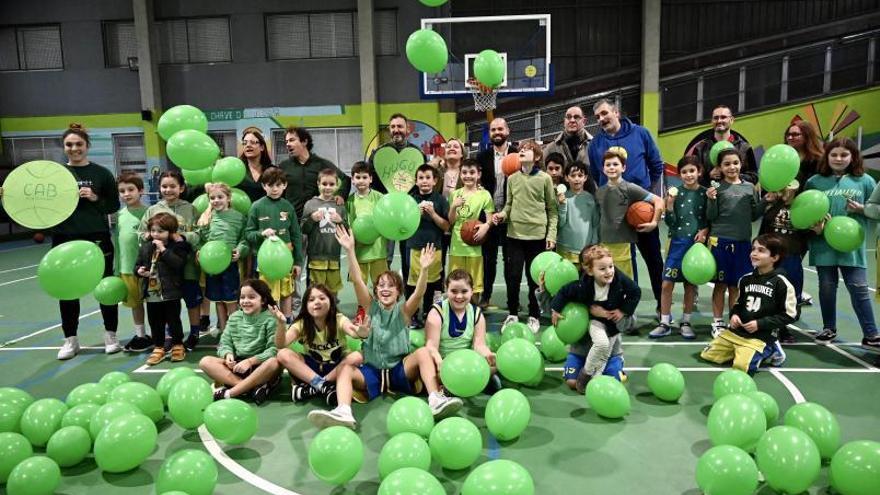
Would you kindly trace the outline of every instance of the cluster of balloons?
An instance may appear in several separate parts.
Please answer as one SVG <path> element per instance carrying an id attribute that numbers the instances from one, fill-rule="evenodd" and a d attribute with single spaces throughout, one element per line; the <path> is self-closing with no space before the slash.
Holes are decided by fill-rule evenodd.
<path id="1" fill-rule="evenodd" d="M 192 105 L 179 105 L 169 109 L 163 113 L 158 122 L 157 129 L 159 134 L 166 142 L 166 152 L 170 160 L 183 170 L 194 171 L 211 167 L 219 157 L 220 151 L 217 144 L 207 133 L 207 119 L 202 111 Z"/>
<path id="2" fill-rule="evenodd" d="M 435 425 L 430 409 L 425 401 L 412 397 L 405 397 L 393 403 L 386 419 L 389 437 L 379 453 L 378 469 L 381 482 L 378 493 L 389 495 L 403 493 L 433 494 L 440 495 L 446 493 L 439 481 L 429 471 L 433 459 L 444 469 L 461 470 L 470 468 L 479 459 L 483 446 L 483 438 L 477 426 L 467 419 L 459 417 L 446 418 Z M 329 484 L 342 485 L 352 480 L 364 464 L 364 446 L 359 436 L 350 429 L 338 426 L 325 429 L 317 434 L 308 449 L 309 466 L 316 477 Z M 530 495 L 534 493 L 534 482 L 526 470 L 512 461 L 490 461 L 475 468 L 467 477 L 462 489 L 464 494 L 499 494 Z M 505 389 L 492 396 L 487 405 L 485 416 L 489 431 L 500 440 L 511 440 L 517 438 L 529 423 L 530 409 L 527 399 L 517 390 Z"/>

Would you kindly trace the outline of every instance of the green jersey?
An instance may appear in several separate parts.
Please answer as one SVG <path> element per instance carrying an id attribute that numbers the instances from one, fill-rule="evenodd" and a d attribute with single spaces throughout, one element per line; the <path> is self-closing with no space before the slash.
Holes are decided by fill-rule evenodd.
<path id="1" fill-rule="evenodd" d="M 147 209 L 145 205 L 138 205 L 134 207 L 124 207 L 116 213 L 115 250 L 115 254 L 114 258 L 116 265 L 115 273 L 120 274 L 133 274 L 133 271 L 139 248 L 140 240 L 138 233 L 138 227 Z"/>
<path id="2" fill-rule="evenodd" d="M 371 189 L 366 195 L 361 195 L 356 191 L 349 196 L 346 203 L 346 207 L 349 217 L 349 224 L 353 225 L 356 218 L 359 216 L 371 215 L 375 206 L 384 195 L 379 192 Z M 355 248 L 358 261 L 363 263 L 387 258 L 386 246 L 387 240 L 379 236 L 373 244 L 365 245 L 360 243 L 356 243 Z"/>
<path id="3" fill-rule="evenodd" d="M 454 224 L 451 229 L 451 236 L 450 255 L 466 257 L 482 257 L 482 246 L 470 246 L 461 239 L 461 228 L 465 221 L 479 219 L 480 212 L 485 212 L 487 216 L 494 212 L 494 204 L 491 195 L 484 189 L 479 189 L 472 191 L 468 191 L 464 188 L 459 188 L 452 192 L 449 197 L 450 211 L 454 208 L 452 205 L 459 196 L 465 196 L 465 203 L 457 208 L 457 216 Z"/>

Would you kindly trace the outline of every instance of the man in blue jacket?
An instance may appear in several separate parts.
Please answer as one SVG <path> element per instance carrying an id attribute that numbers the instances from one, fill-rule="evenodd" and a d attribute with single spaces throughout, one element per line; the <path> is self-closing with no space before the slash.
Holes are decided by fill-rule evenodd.
<path id="1" fill-rule="evenodd" d="M 664 170 L 664 163 L 656 144 L 647 129 L 631 122 L 628 118 L 621 118 L 616 103 L 606 99 L 600 99 L 592 108 L 601 130 L 595 135 L 588 148 L 588 154 L 590 161 L 590 174 L 599 187 L 608 181 L 603 172 L 603 155 L 610 147 L 621 147 L 626 150 L 627 158 L 623 179 L 663 197 L 662 179 Z M 650 280 L 658 311 L 661 292 L 663 262 L 660 250 L 659 230 L 655 229 L 649 232 L 639 232 L 637 246 L 647 266 Z M 633 263 L 634 273 L 637 265 Z"/>

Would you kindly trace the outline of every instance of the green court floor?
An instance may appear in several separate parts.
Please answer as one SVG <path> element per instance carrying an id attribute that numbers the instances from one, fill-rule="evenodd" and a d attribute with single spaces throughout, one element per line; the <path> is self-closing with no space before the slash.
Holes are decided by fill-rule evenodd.
<path id="1" fill-rule="evenodd" d="M 603 420 L 588 407 L 584 398 L 568 390 L 561 382 L 561 363 L 547 363 L 545 380 L 537 388 L 519 387 L 532 403 L 531 424 L 517 441 L 498 442 L 488 434 L 483 416 L 487 395 L 468 399 L 460 415 L 472 420 L 483 433 L 484 449 L 478 463 L 497 458 L 517 460 L 533 475 L 537 493 L 699 494 L 694 475 L 697 458 L 710 447 L 705 422 L 712 400 L 712 383 L 719 369 L 697 359 L 708 338 L 710 288 L 702 288 L 695 323 L 699 339 L 688 342 L 674 335 L 656 343 L 645 336 L 655 324 L 654 303 L 647 280 L 642 277 L 643 301 L 639 307 L 641 336 L 624 338 L 624 351 L 633 411 L 621 421 Z M 354 407 L 366 453 L 364 464 L 356 478 L 344 487 L 330 487 L 311 474 L 306 457 L 307 448 L 317 432 L 306 419 L 307 412 L 321 404 L 293 405 L 286 381 L 271 402 L 258 408 L 259 428 L 255 437 L 243 446 L 231 447 L 216 443 L 206 431 L 184 431 L 166 418 L 159 423 L 159 447 L 139 469 L 125 474 L 103 474 L 91 459 L 64 471 L 59 493 L 72 495 L 91 493 L 150 494 L 162 460 L 181 448 L 206 449 L 218 462 L 220 477 L 215 493 L 243 495 L 254 493 L 293 494 L 375 494 L 379 485 L 376 461 L 386 439 L 385 415 L 393 400 L 385 398 Z M 54 359 L 62 339 L 57 303 L 41 291 L 36 279 L 36 265 L 49 247 L 19 242 L 0 246 L 0 386 L 18 386 L 37 396 L 63 399 L 73 386 L 96 380 L 113 370 L 131 373 L 133 379 L 154 385 L 171 366 L 168 362 L 149 370 L 143 366 L 144 354 L 103 355 L 101 317 L 94 299 L 83 298 L 80 325 L 82 355 L 64 363 Z M 842 282 L 839 291 L 839 341 L 830 346 L 816 346 L 805 332 L 822 327 L 818 306 L 805 307 L 795 333 L 798 343 L 786 347 L 788 361 L 783 368 L 761 371 L 756 377 L 759 388 L 776 398 L 782 411 L 802 400 L 820 402 L 838 416 L 844 440 L 880 440 L 877 419 L 880 406 L 878 356 L 859 347 L 860 332 Z M 645 382 L 647 368 L 658 362 L 671 362 L 683 370 L 688 385 L 678 404 L 662 403 L 653 397 Z M 431 469 L 449 493 L 459 493 L 468 471 L 445 471 L 435 463 Z M 206 342 L 181 365 L 196 368 L 199 358 L 214 351 Z M 124 308 L 120 312 L 120 340 L 131 336 L 131 317 Z M 341 309 L 348 314 L 354 313 L 354 297 L 348 285 L 341 295 Z M 505 315 L 503 310 L 489 311 L 490 330 L 497 331 Z M 502 279 L 497 280 L 493 302 L 503 307 L 506 300 Z M 810 493 L 824 493 L 828 483 L 826 466 Z M 807 272 L 805 290 L 816 297 L 818 293 L 815 273 Z M 868 279 L 873 281 L 874 263 L 872 250 Z M 677 300 L 673 318 L 678 318 L 680 305 Z M 763 485 L 759 493 L 774 493 Z"/>

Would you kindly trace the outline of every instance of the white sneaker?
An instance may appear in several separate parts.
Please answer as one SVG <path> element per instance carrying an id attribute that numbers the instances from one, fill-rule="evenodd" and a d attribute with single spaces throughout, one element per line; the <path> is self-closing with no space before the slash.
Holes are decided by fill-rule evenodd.
<path id="1" fill-rule="evenodd" d="M 309 412 L 308 419 L 313 425 L 319 429 L 324 429 L 333 426 L 344 426 L 354 430 L 358 424 L 351 413 L 342 413 L 337 409 L 330 410 L 314 410 Z"/>
<path id="2" fill-rule="evenodd" d="M 770 365 L 774 367 L 781 367 L 785 362 L 787 357 L 778 340 L 773 343 L 774 349 L 774 353 L 770 356 L 769 361 Z"/>
<path id="3" fill-rule="evenodd" d="M 219 337 L 222 332 L 220 330 L 217 326 L 211 326 L 209 330 L 208 331 L 208 335 L 215 338 Z"/>
<path id="4" fill-rule="evenodd" d="M 77 336 L 72 336 L 70 337 L 66 337 L 64 343 L 59 351 L 57 355 L 57 360 L 67 360 L 72 358 L 77 355 L 80 349 Z"/>
<path id="5" fill-rule="evenodd" d="M 105 331 L 104 336 L 105 354 L 113 354 L 122 351 L 122 348 L 118 341 L 116 332 Z"/>
<path id="6" fill-rule="evenodd" d="M 442 395 L 430 404 L 429 404 L 433 415 L 435 419 L 443 418 L 455 414 L 463 405 L 462 400 L 456 397 L 447 397 Z"/>
<path id="7" fill-rule="evenodd" d="M 722 321 L 712 321 L 711 328 L 711 334 L 713 338 L 717 337 L 726 329 L 726 324 Z"/>
<path id="8" fill-rule="evenodd" d="M 682 322 L 679 327 L 681 337 L 687 340 L 693 340 L 696 336 L 694 330 L 689 322 Z"/>
<path id="9" fill-rule="evenodd" d="M 502 324 L 502 330 L 508 325 L 513 323 L 517 323 L 519 321 L 517 316 L 515 315 L 508 315 L 505 319 Z"/>
<path id="10" fill-rule="evenodd" d="M 533 317 L 529 317 L 527 322 L 527 326 L 529 327 L 533 334 L 537 334 L 539 332 L 540 328 L 540 323 L 538 319 Z"/>

